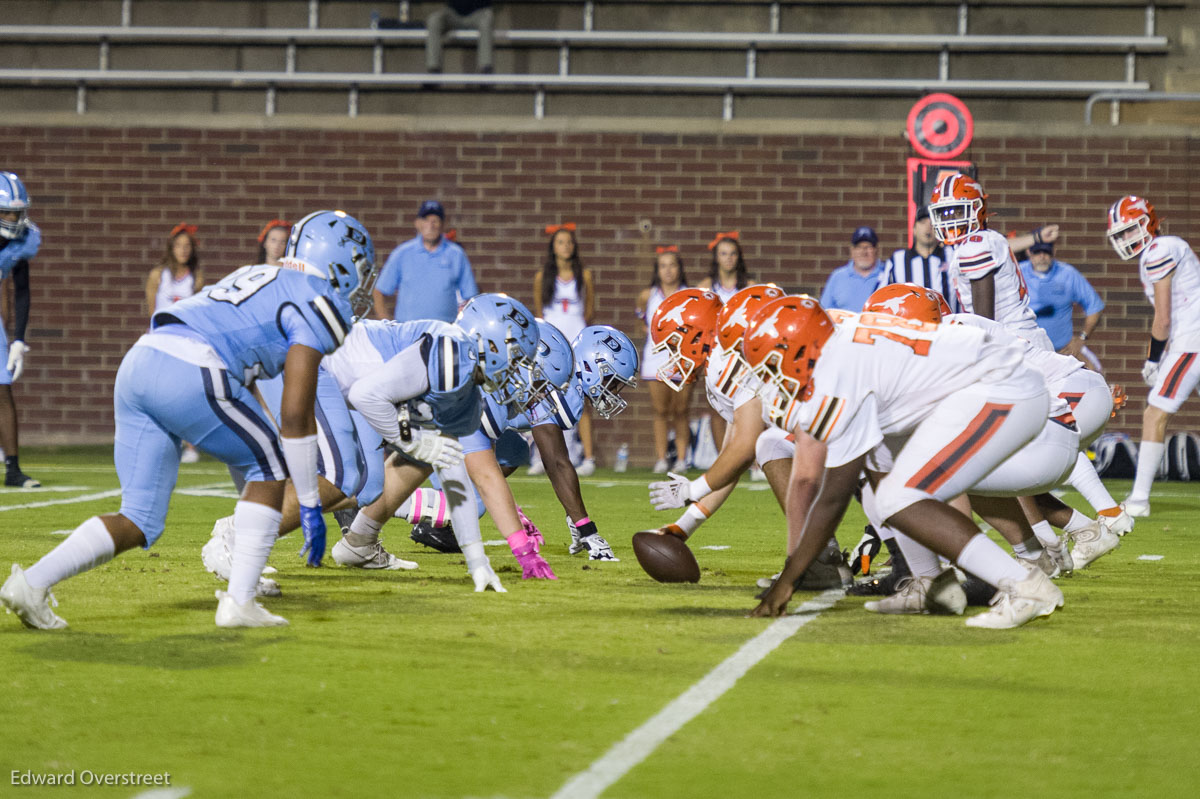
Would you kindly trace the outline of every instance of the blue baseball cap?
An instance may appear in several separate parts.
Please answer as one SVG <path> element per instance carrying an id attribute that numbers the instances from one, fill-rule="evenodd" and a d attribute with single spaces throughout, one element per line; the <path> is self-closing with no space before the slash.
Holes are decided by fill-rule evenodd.
<path id="1" fill-rule="evenodd" d="M 1054 248 L 1053 243 L 1044 241 L 1042 242 L 1036 242 L 1029 247 L 1027 251 L 1030 254 L 1042 252 L 1053 255 Z"/>
<path id="2" fill-rule="evenodd" d="M 421 205 L 417 214 L 417 218 L 423 218 L 430 215 L 435 215 L 444 220 L 445 214 L 442 204 L 436 200 L 426 200 Z"/>
<path id="3" fill-rule="evenodd" d="M 873 228 L 866 226 L 860 226 L 853 233 L 851 239 L 852 246 L 865 241 L 877 246 L 878 242 L 878 238 Z"/>

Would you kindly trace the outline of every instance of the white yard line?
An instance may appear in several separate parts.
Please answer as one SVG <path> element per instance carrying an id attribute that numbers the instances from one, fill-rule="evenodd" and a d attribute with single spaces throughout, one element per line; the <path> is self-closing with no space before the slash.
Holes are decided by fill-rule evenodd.
<path id="1" fill-rule="evenodd" d="M 12 505 L 0 505 L 0 512 L 22 509 L 38 508 L 88 502 L 120 496 L 121 489 L 114 489 L 106 491 L 63 498 Z M 197 496 L 213 496 L 238 498 L 234 494 L 216 493 L 229 487 L 227 483 L 219 483 L 211 485 L 199 486 L 183 489 L 177 489 L 175 493 Z"/>
<path id="2" fill-rule="evenodd" d="M 801 605 L 794 613 L 776 621 L 733 654 L 641 726 L 632 732 L 582 772 L 569 779 L 550 799 L 594 799 L 649 756 L 665 741 L 727 691 L 754 666 L 802 627 L 834 605 L 845 593 L 839 589 L 832 589 Z"/>

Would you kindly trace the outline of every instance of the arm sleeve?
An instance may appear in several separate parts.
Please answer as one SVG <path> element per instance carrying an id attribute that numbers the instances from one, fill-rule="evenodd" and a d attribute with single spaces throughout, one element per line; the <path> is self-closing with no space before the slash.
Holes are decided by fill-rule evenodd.
<path id="1" fill-rule="evenodd" d="M 18 262 L 12 273 L 14 292 L 14 313 L 13 340 L 24 340 L 29 317 L 30 301 L 29 263 L 27 259 Z"/>
<path id="2" fill-rule="evenodd" d="M 1105 303 L 1084 276 L 1076 271 L 1073 278 L 1075 284 L 1073 292 L 1074 299 L 1082 306 L 1086 316 L 1102 311 L 1105 307 Z"/>
<path id="3" fill-rule="evenodd" d="M 824 308 L 838 307 L 835 300 L 833 288 L 837 273 L 833 272 L 829 277 L 821 293 L 819 300 L 819 304 Z"/>
<path id="4" fill-rule="evenodd" d="M 429 388 L 426 364 L 418 341 L 389 360 L 376 372 L 355 382 L 350 388 L 347 398 L 350 403 L 387 442 L 394 442 L 400 437 L 400 431 L 396 408 L 399 404 L 425 393 Z"/>
<path id="5" fill-rule="evenodd" d="M 385 296 L 390 296 L 396 294 L 399 288 L 400 278 L 400 248 L 398 247 L 390 253 L 377 279 L 375 289 Z"/>

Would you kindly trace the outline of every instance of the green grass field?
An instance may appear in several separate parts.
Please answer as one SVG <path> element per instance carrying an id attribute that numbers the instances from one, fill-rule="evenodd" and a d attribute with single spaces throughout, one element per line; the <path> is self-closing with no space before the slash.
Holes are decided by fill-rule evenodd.
<path id="1" fill-rule="evenodd" d="M 165 536 L 150 553 L 133 552 L 56 588 L 67 631 L 25 631 L 13 616 L 0 617 L 0 665 L 4 685 L 0 735 L 0 796 L 138 796 L 146 787 L 28 787 L 12 784 L 12 773 L 170 773 L 172 790 L 157 796 L 550 797 L 776 621 L 747 619 L 757 580 L 782 564 L 783 521 L 765 484 L 742 488 L 691 542 L 704 570 L 699 585 L 658 585 L 642 573 L 629 548 L 630 533 L 674 519 L 647 504 L 648 472 L 604 473 L 583 482 L 589 510 L 623 561 L 597 565 L 567 555 L 564 517 L 544 478 L 513 477 L 514 493 L 548 538 L 545 552 L 560 580 L 524 584 L 507 547 L 488 548 L 509 593 L 474 595 L 460 556 L 441 555 L 412 543 L 399 521 L 384 529 L 387 547 L 422 564 L 417 572 L 370 573 L 301 567 L 298 535 L 282 540 L 271 557 L 285 596 L 264 603 L 290 620 L 291 627 L 231 632 L 214 627 L 216 580 L 201 567 L 199 553 L 213 522 L 234 506 L 224 467 L 209 460 L 183 470 Z M 1117 550 L 1085 572 L 1060 580 L 1068 605 L 1053 616 L 1016 631 L 968 630 L 958 617 L 879 617 L 862 610 L 862 598 L 843 598 L 805 624 L 660 744 L 633 745 L 623 767 L 608 765 L 603 797 L 1194 797 L 1199 795 L 1200 561 L 1200 490 L 1165 482 L 1154 493 L 1154 518 L 1142 521 Z M 116 480 L 106 451 L 24 453 L 23 463 L 48 489 L 0 494 L 0 564 L 31 564 L 88 515 L 117 509 Z M 843 525 L 842 546 L 856 544 L 864 521 L 855 507 Z M 596 796 L 576 781 L 562 796 Z M 485 520 L 484 540 L 500 537 Z"/>

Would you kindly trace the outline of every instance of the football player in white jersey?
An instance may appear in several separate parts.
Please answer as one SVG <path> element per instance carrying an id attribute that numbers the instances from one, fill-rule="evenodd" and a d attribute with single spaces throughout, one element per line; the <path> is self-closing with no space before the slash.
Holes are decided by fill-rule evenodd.
<path id="1" fill-rule="evenodd" d="M 928 207 L 935 234 L 946 246 L 947 263 L 962 310 L 994 320 L 1044 349 L 1053 349 L 1049 339 L 1036 323 L 1036 316 L 1029 305 L 1028 291 L 1012 251 L 1012 246 L 1029 245 L 1039 240 L 1052 241 L 1057 237 L 1057 226 L 1049 226 L 1010 242 L 1005 236 L 988 228 L 987 196 L 978 182 L 962 173 L 950 173 L 939 180 Z"/>
<path id="2" fill-rule="evenodd" d="M 651 336 L 662 343 L 670 359 L 664 369 L 668 374 L 680 356 L 678 348 L 682 342 L 700 342 L 698 357 L 705 367 L 705 383 L 709 404 L 728 423 L 718 458 L 704 474 L 692 481 L 679 474 L 668 474 L 669 480 L 650 483 L 650 499 L 656 510 L 687 507 L 676 522 L 659 528 L 658 532 L 689 538 L 728 498 L 743 473 L 757 462 L 763 469 L 779 503 L 784 507 L 793 449 L 786 432 L 763 422 L 761 403 L 753 389 L 749 369 L 740 351 L 749 316 L 765 303 L 786 296 L 784 290 L 772 285 L 754 285 L 737 292 L 723 305 L 709 293 L 696 288 L 674 295 L 663 302 L 664 312 L 652 321 Z M 849 576 L 835 538 L 803 577 L 801 589 L 816 590 L 842 586 Z M 787 552 L 797 543 L 789 537 Z"/>
<path id="3" fill-rule="evenodd" d="M 787 497 L 788 529 L 799 529 L 799 544 L 788 559 L 780 577 L 751 615 L 781 615 L 792 593 L 792 582 L 809 564 L 835 532 L 864 468 L 873 484 L 878 515 L 886 523 L 998 588 L 993 609 L 967 620 L 968 627 L 1012 628 L 1062 607 L 1062 593 L 1041 570 L 1019 564 L 946 501 L 975 486 L 1043 429 L 1051 402 L 1042 377 L 1022 364 L 1022 347 L 994 340 L 977 328 L 921 323 L 881 314 L 862 314 L 837 326 L 812 297 L 787 297 L 765 304 L 750 321 L 744 344 L 745 358 L 761 381 L 760 396 L 769 419 L 794 435 L 796 451 Z M 950 569 L 926 585 L 930 595 L 945 595 L 948 610 L 961 613 L 966 601 Z"/>
<path id="4" fill-rule="evenodd" d="M 1148 353 L 1142 372 L 1145 382 L 1151 388 L 1144 413 L 1142 435 L 1134 486 L 1125 503 L 1126 510 L 1136 518 L 1150 515 L 1149 495 L 1156 471 L 1162 458 L 1167 424 L 1200 382 L 1200 262 L 1188 243 L 1179 237 L 1159 234 L 1160 221 L 1153 206 L 1143 198 L 1129 195 L 1121 198 L 1108 211 L 1107 236 L 1114 250 L 1125 261 L 1140 256 L 1139 273 L 1144 290 L 1154 309 Z"/>

